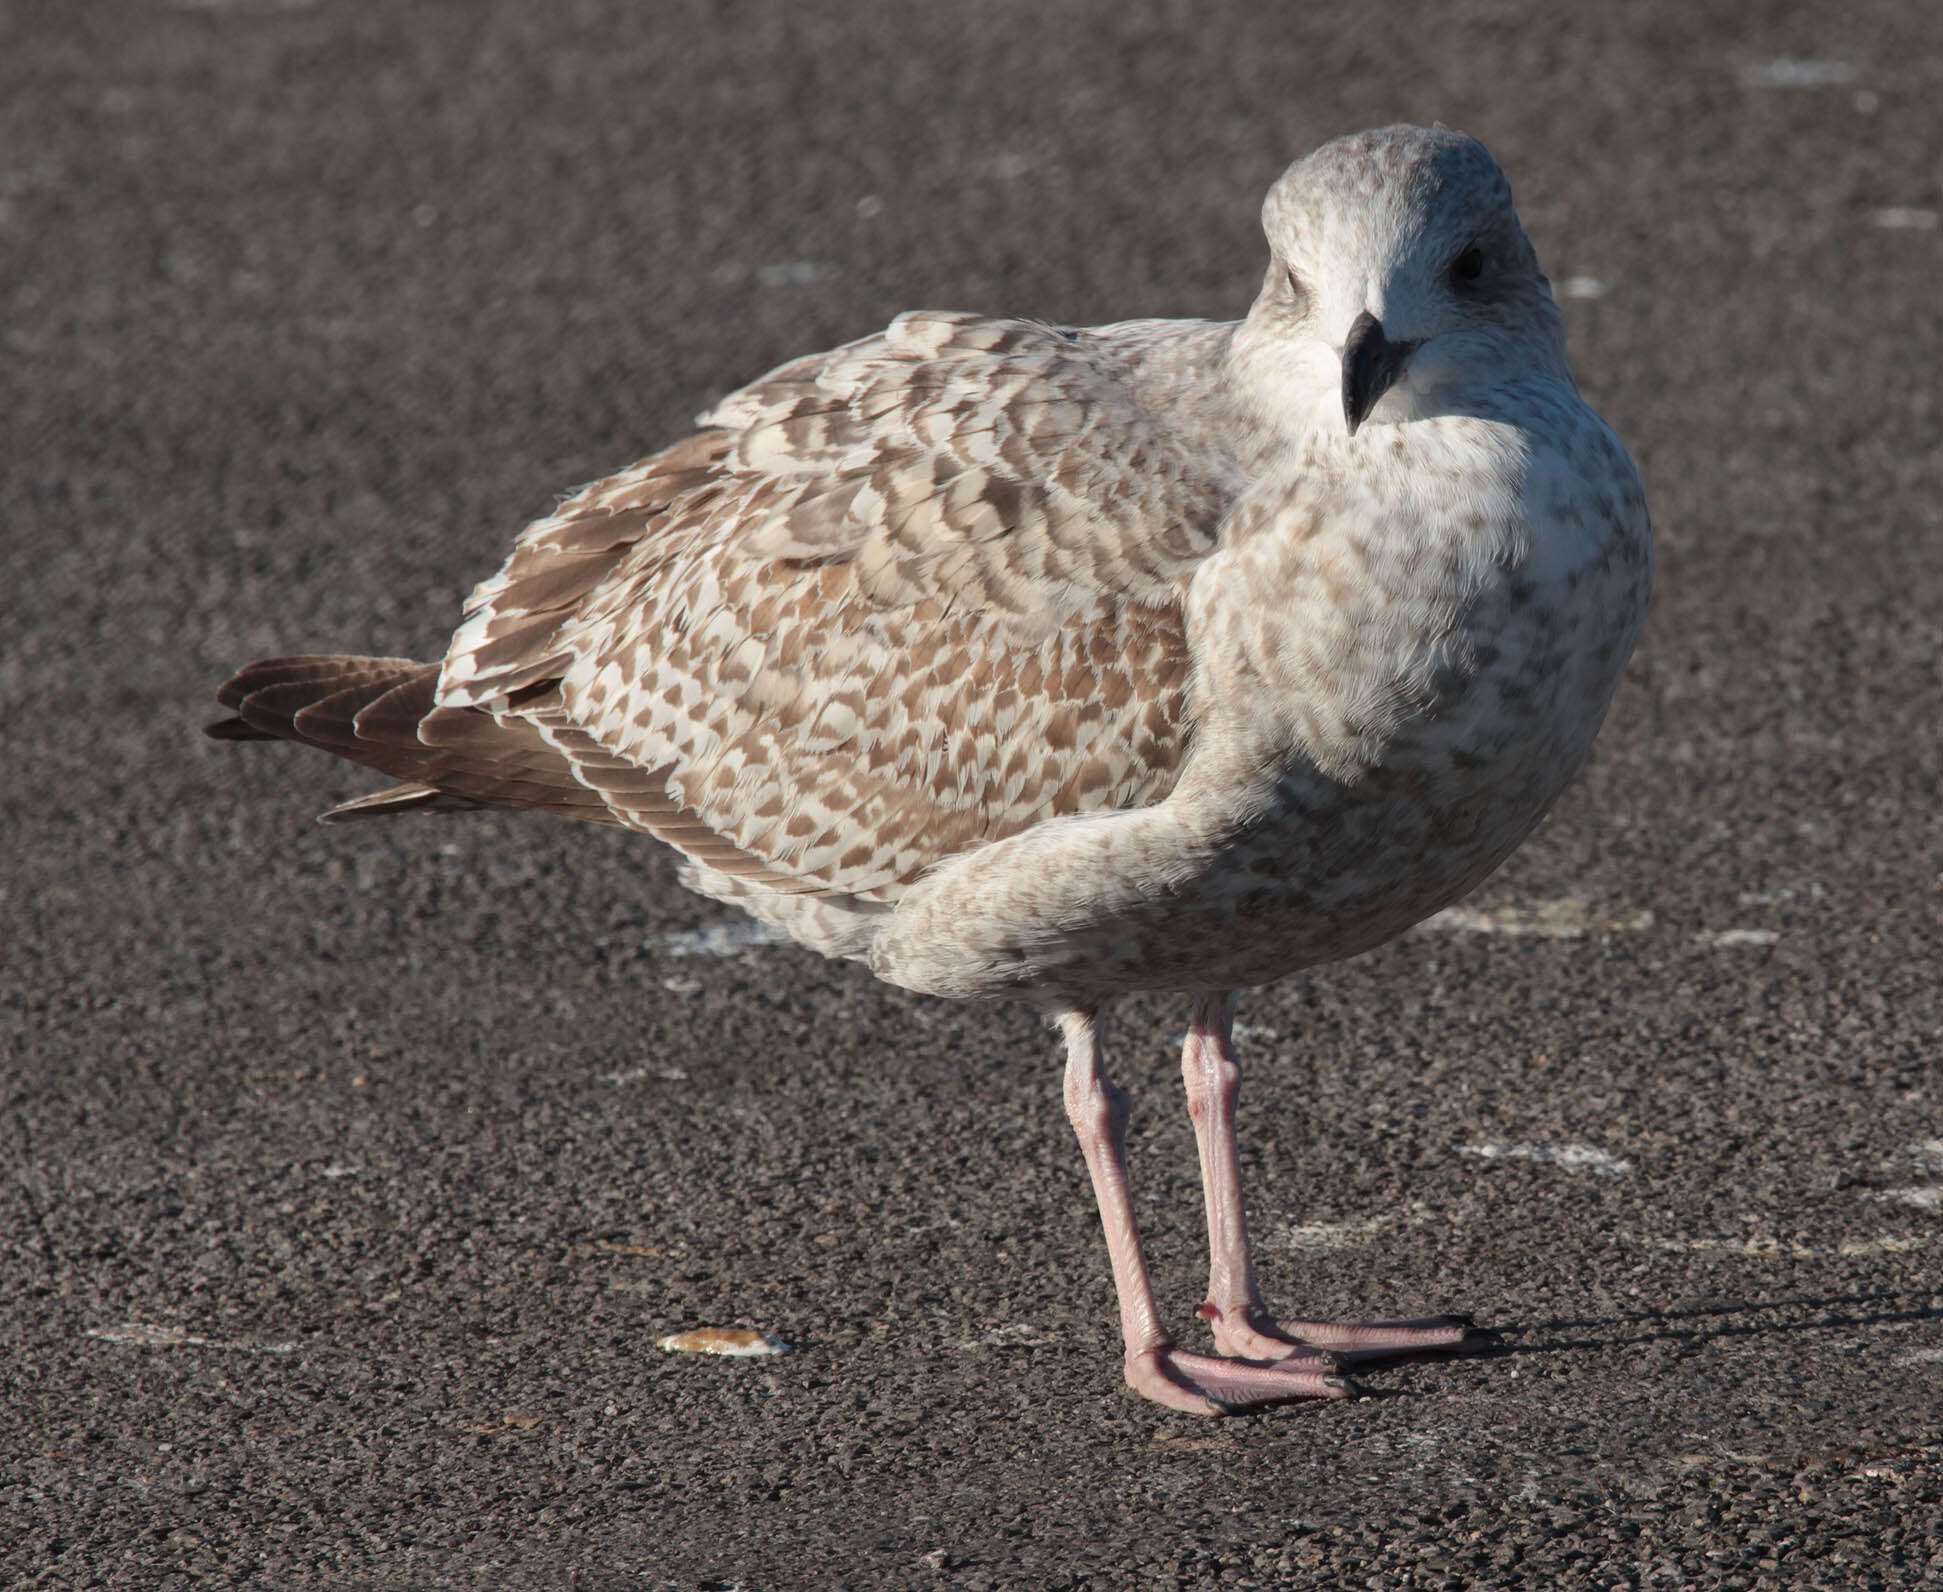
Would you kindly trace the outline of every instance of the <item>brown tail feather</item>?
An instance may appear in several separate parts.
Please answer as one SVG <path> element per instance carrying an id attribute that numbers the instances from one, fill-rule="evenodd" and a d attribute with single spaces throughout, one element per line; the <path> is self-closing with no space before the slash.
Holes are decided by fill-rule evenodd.
<path id="1" fill-rule="evenodd" d="M 245 700 L 253 694 L 274 686 L 311 682 L 335 689 L 365 681 L 398 678 L 426 667 L 415 660 L 351 655 L 316 654 L 280 656 L 262 659 L 247 665 L 216 690 L 218 703 L 240 713 Z"/>
<path id="2" fill-rule="evenodd" d="M 478 810 L 485 804 L 452 794 L 421 783 L 408 781 L 340 804 L 320 815 L 320 821 L 330 823 L 349 822 L 372 818 L 393 816 L 401 812 L 449 812 Z"/>
<path id="3" fill-rule="evenodd" d="M 710 868 L 780 891 L 807 891 L 815 888 L 742 851 L 681 805 L 668 786 L 668 769 L 644 770 L 606 749 L 542 700 L 552 685 L 523 685 L 522 715 L 497 718 L 480 708 L 440 706 L 435 698 L 439 666 L 402 659 L 307 655 L 262 660 L 247 667 L 218 689 L 218 700 L 237 715 L 207 727 L 208 735 L 229 740 L 283 739 L 316 747 L 392 776 L 400 785 L 345 803 L 322 816 L 333 821 L 417 811 L 450 811 L 489 805 L 535 809 L 655 834 Z"/>
<path id="4" fill-rule="evenodd" d="M 475 708 L 441 708 L 434 699 L 439 666 L 403 659 L 306 655 L 261 660 L 246 667 L 217 690 L 218 701 L 237 715 L 206 728 L 212 738 L 234 740 L 284 739 L 322 749 L 404 781 L 405 786 L 346 804 L 341 816 L 493 805 L 540 809 L 599 822 L 620 823 L 604 799 L 576 778 L 570 762 L 530 725 L 518 720 L 501 721 Z"/>
<path id="5" fill-rule="evenodd" d="M 273 740 L 279 738 L 271 733 L 254 728 L 240 718 L 233 717 L 204 725 L 204 732 L 210 739 L 240 741 Z"/>

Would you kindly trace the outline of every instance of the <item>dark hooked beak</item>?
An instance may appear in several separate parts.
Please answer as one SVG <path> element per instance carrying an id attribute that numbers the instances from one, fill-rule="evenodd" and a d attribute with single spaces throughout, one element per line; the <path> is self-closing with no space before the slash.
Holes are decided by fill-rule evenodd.
<path id="1" fill-rule="evenodd" d="M 1370 410 L 1400 376 L 1409 356 L 1418 345 L 1413 342 L 1390 342 L 1377 318 L 1366 310 L 1353 322 L 1344 346 L 1342 372 L 1342 399 L 1348 433 L 1353 437 Z"/>

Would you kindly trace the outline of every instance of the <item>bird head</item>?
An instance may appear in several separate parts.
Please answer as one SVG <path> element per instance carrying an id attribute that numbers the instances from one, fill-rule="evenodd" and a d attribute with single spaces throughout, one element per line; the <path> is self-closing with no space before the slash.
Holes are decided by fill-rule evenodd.
<path id="1" fill-rule="evenodd" d="M 1338 138 L 1291 166 L 1271 188 L 1262 212 L 1272 260 L 1244 333 L 1312 407 L 1319 397 L 1340 398 L 1340 424 L 1352 438 L 1362 427 L 1463 410 L 1466 399 L 1521 376 L 1567 380 L 1562 323 L 1499 166 L 1479 141 L 1455 131 L 1398 126 Z"/>

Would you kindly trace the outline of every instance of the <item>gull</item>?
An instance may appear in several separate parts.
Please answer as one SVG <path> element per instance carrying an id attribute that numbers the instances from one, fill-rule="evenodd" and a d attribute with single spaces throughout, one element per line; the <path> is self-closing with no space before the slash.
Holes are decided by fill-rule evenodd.
<path id="1" fill-rule="evenodd" d="M 1523 841 L 1583 761 L 1639 633 L 1652 576 L 1649 516 L 1632 460 L 1571 379 L 1561 320 L 1498 165 L 1478 141 L 1451 130 L 1391 127 L 1332 140 L 1284 172 L 1262 207 L 1270 263 L 1241 321 L 1137 320 L 1083 329 L 961 313 L 909 312 L 863 340 L 787 363 L 719 402 L 689 437 L 577 492 L 521 534 L 501 569 L 474 590 L 442 662 L 313 654 L 252 663 L 221 687 L 216 738 L 296 740 L 384 772 L 400 783 L 332 810 L 331 819 L 512 805 L 625 827 L 678 849 L 684 883 L 827 955 L 861 961 L 888 983 L 946 997 L 1029 1001 L 1064 1033 L 1065 1102 L 1096 1192 L 1118 1297 L 1127 1384 L 1160 1404 L 1205 1415 L 1356 1392 L 1354 1364 L 1489 1342 L 1464 1316 L 1329 1322 L 1271 1316 L 1254 1276 L 1236 1145 L 1235 993 L 1376 947 L 1465 894 Z M 1191 1003 L 1182 1067 L 1206 1195 L 1212 1355 L 1186 1350 L 1167 1332 L 1146 1274 L 1124 1155 L 1127 1098 L 1105 1070 L 1100 1014 L 1116 996 L 1176 991 Z"/>

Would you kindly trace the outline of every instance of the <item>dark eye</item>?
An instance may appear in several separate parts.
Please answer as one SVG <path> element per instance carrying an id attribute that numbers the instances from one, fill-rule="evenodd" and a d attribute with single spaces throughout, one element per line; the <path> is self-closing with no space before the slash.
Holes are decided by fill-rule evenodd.
<path id="1" fill-rule="evenodd" d="M 1450 268 L 1452 280 L 1459 284 L 1475 283 L 1483 273 L 1484 259 L 1480 248 L 1475 244 L 1468 247 L 1455 258 Z"/>

